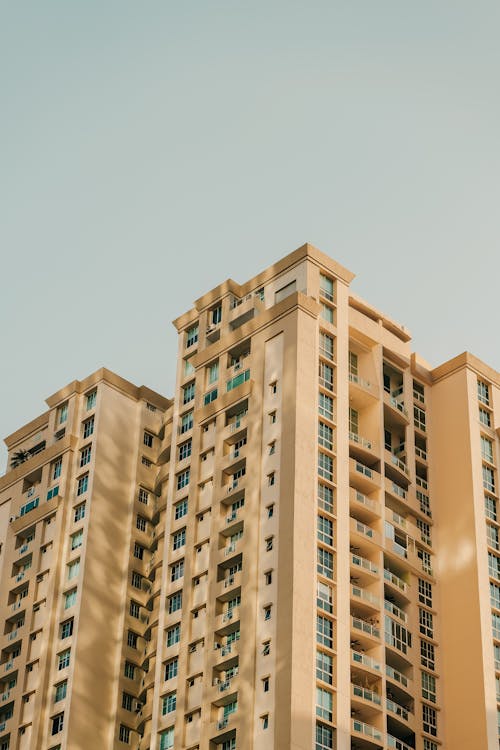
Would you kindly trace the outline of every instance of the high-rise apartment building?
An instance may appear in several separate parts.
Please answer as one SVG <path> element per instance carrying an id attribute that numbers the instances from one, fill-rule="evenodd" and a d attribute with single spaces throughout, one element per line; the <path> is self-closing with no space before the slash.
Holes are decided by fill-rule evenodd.
<path id="1" fill-rule="evenodd" d="M 0 749 L 75 750 L 94 748 L 165 750 L 487 750 L 498 748 L 500 692 L 500 557 L 496 429 L 500 427 L 500 374 L 467 353 L 433 369 L 412 352 L 409 332 L 351 292 L 352 273 L 307 244 L 241 286 L 230 279 L 197 300 L 194 307 L 175 321 L 179 336 L 176 388 L 172 401 L 102 370 L 48 398 L 49 411 L 7 439 L 9 461 L 20 464 L 0 479 L 1 578 Z"/>

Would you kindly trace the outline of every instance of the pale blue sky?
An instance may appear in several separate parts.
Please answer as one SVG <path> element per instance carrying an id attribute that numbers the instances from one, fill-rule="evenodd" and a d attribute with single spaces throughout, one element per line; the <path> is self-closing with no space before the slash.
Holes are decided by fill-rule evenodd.
<path id="1" fill-rule="evenodd" d="M 500 370 L 498 322 L 500 155 L 500 6 L 497 1 L 444 0 L 314 1 L 139 2 L 99 0 L 0 3 L 0 240 L 2 252 L 0 343 L 3 395 L 0 405 L 0 435 L 5 436 L 44 410 L 44 398 L 74 378 L 82 378 L 103 364 L 138 384 L 144 383 L 168 395 L 172 394 L 176 343 L 171 320 L 190 307 L 193 300 L 228 276 L 241 282 L 308 240 L 358 274 L 352 289 L 411 329 L 415 349 L 435 365 L 468 348 Z"/>

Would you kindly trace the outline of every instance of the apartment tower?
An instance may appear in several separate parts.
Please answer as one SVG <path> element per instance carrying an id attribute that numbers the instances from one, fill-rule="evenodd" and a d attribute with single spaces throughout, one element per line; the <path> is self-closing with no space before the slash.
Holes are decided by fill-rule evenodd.
<path id="1" fill-rule="evenodd" d="M 500 374 L 467 353 L 433 369 L 412 352 L 409 332 L 351 292 L 353 274 L 309 244 L 305 245 L 242 285 L 227 279 L 174 322 L 179 334 L 175 396 L 171 401 L 103 370 L 48 398 L 49 411 L 7 439 L 10 460 L 20 464 L 0 479 L 2 640 L 0 666 L 0 748 L 47 750 L 135 747 L 144 750 L 492 750 L 498 748 L 500 691 L 500 546 L 498 533 L 497 416 L 500 406 Z"/>

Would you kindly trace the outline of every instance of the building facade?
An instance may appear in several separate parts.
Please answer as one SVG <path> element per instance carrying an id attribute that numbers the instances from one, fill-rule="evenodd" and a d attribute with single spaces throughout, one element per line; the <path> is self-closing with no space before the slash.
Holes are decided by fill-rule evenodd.
<path id="1" fill-rule="evenodd" d="M 497 414 L 500 407 L 500 374 L 467 353 L 433 369 L 412 352 L 409 332 L 351 292 L 352 273 L 307 244 L 241 286 L 230 279 L 203 296 L 175 324 L 179 334 L 176 386 L 172 401 L 102 370 L 48 398 L 49 411 L 7 439 L 10 469 L 0 481 L 2 647 L 0 661 L 0 748 L 47 750 L 136 747 L 142 750 L 461 750 L 498 748 L 500 691 L 500 550 L 498 533 Z"/>

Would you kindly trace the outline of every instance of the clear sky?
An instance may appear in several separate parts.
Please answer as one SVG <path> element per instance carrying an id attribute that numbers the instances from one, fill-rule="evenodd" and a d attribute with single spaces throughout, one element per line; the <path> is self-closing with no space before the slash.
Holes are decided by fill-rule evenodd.
<path id="1" fill-rule="evenodd" d="M 177 340 L 170 321 L 190 307 L 193 300 L 228 276 L 242 282 L 308 240 L 357 274 L 352 289 L 411 330 L 414 348 L 434 366 L 467 348 L 500 371 L 499 306 L 500 252 L 500 57 L 498 0 L 420 0 L 202 1 L 58 0 L 0 2 L 0 243 L 1 250 L 0 339 L 1 382 L 0 433 L 4 437 L 45 410 L 44 398 L 75 378 L 81 378 L 104 365 L 135 382 L 172 394 Z"/>

